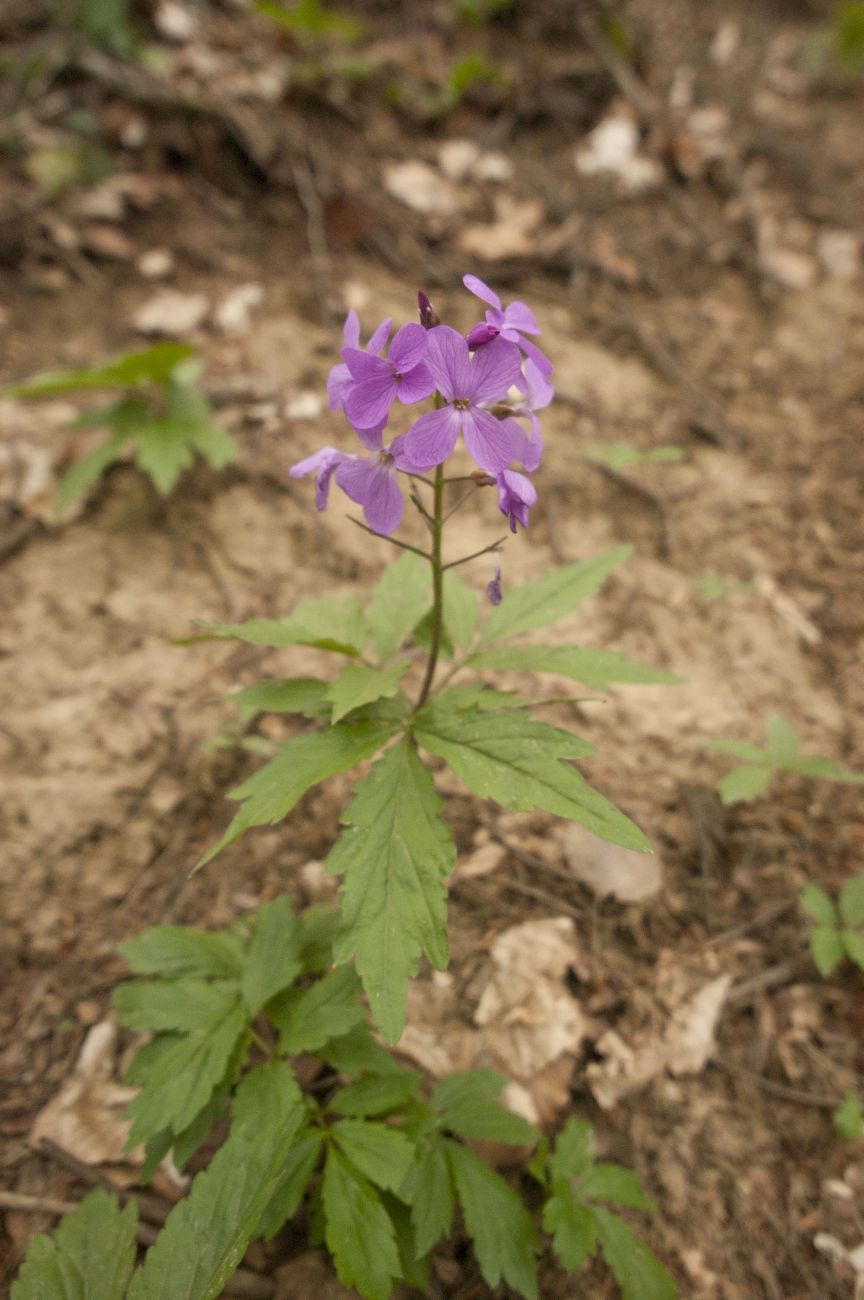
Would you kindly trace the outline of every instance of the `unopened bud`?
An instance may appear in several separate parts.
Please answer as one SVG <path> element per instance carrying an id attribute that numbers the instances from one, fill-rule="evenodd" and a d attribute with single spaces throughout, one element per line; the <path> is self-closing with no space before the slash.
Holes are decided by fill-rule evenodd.
<path id="1" fill-rule="evenodd" d="M 440 319 L 425 291 L 421 290 L 418 293 L 418 298 L 420 322 L 424 328 L 428 330 L 440 324 Z"/>
<path id="2" fill-rule="evenodd" d="M 469 477 L 479 486 L 494 486 L 496 482 L 496 478 L 485 471 L 481 470 L 474 470 Z"/>
<path id="3" fill-rule="evenodd" d="M 486 586 L 486 594 L 488 599 L 493 606 L 499 605 L 502 601 L 503 597 L 501 587 L 501 565 L 496 563 L 494 577 Z"/>

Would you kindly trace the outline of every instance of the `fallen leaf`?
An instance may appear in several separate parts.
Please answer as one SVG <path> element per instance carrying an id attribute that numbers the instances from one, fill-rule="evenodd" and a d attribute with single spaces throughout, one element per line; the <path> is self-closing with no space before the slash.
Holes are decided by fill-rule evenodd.
<path id="1" fill-rule="evenodd" d="M 484 261 L 492 261 L 531 254 L 535 246 L 535 234 L 544 217 L 543 203 L 536 199 L 520 201 L 502 193 L 494 199 L 495 220 L 488 224 L 476 224 L 468 226 L 457 235 L 457 243 L 461 250 Z"/>
<path id="2" fill-rule="evenodd" d="M 209 299 L 203 294 L 185 293 L 173 290 L 164 290 L 147 301 L 133 316 L 134 327 L 141 333 L 149 335 L 181 335 L 191 332 L 202 323 L 209 309 Z"/>
<path id="3" fill-rule="evenodd" d="M 246 283 L 235 288 L 226 295 L 215 311 L 215 322 L 226 333 L 242 333 L 249 329 L 251 311 L 263 301 L 263 289 L 259 283 Z"/>
<path id="4" fill-rule="evenodd" d="M 416 211 L 429 216 L 450 217 L 461 211 L 463 203 L 458 190 L 433 167 L 419 160 L 387 163 L 383 171 L 384 188 L 391 197 Z"/>
<path id="5" fill-rule="evenodd" d="M 618 103 L 607 116 L 598 123 L 574 153 L 575 168 L 583 175 L 607 174 L 615 176 L 626 193 L 639 193 L 656 186 L 663 180 L 663 169 L 657 161 L 639 154 L 640 130 L 631 109 L 626 104 Z"/>

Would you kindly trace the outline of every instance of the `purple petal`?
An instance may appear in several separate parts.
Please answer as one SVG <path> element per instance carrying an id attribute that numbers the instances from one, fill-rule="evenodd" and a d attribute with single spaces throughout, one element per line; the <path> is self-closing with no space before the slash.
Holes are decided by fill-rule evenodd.
<path id="1" fill-rule="evenodd" d="M 413 323 L 405 325 L 398 330 L 392 341 L 389 351 L 389 361 L 398 374 L 404 374 L 418 365 L 425 359 L 428 343 L 428 333 L 420 324 Z"/>
<path id="2" fill-rule="evenodd" d="M 428 332 L 428 352 L 426 361 L 436 387 L 445 399 L 469 398 L 473 390 L 473 380 L 468 345 L 463 336 L 449 326 L 438 326 Z"/>
<path id="3" fill-rule="evenodd" d="M 519 339 L 519 345 L 522 351 L 527 358 L 534 362 L 543 377 L 547 377 L 553 372 L 553 367 L 552 363 L 546 355 L 530 340 L 523 337 Z"/>
<path id="4" fill-rule="evenodd" d="M 524 528 L 528 527 L 528 511 L 536 502 L 537 497 L 536 490 L 530 480 L 515 471 L 505 471 L 498 474 L 499 509 L 503 515 L 509 516 L 510 530 L 515 533 L 517 522 Z"/>
<path id="5" fill-rule="evenodd" d="M 412 471 L 423 472 L 436 466 L 446 460 L 455 446 L 461 423 L 458 413 L 448 406 L 421 416 L 404 437 L 400 447 L 400 467 Z"/>
<path id="6" fill-rule="evenodd" d="M 539 428 L 539 424 L 533 416 L 534 424 L 531 436 L 526 433 L 515 419 L 511 417 L 502 421 L 512 438 L 512 461 L 519 461 L 528 472 L 533 472 L 538 468 L 542 458 L 543 450 L 543 444 Z"/>
<path id="7" fill-rule="evenodd" d="M 496 474 L 505 469 L 513 458 L 513 438 L 506 421 L 500 421 L 486 411 L 473 407 L 469 410 L 462 412 L 462 430 L 468 451 L 479 467 L 489 473 Z"/>
<path id="8" fill-rule="evenodd" d="M 348 312 L 343 327 L 343 341 L 344 345 L 349 347 L 358 348 L 360 340 L 360 323 L 357 313 L 353 309 Z"/>
<path id="9" fill-rule="evenodd" d="M 501 339 L 497 339 L 475 353 L 472 363 L 473 380 L 472 389 L 472 398 L 474 402 L 491 404 L 505 397 L 511 385 L 518 385 L 522 378 L 520 353 L 516 346 Z"/>
<path id="10" fill-rule="evenodd" d="M 501 310 L 501 300 L 493 290 L 477 277 L 471 274 L 465 274 L 463 278 L 463 285 L 474 295 L 496 309 Z"/>
<path id="11" fill-rule="evenodd" d="M 397 383 L 397 396 L 403 404 L 408 405 L 421 400 L 431 395 L 435 390 L 436 385 L 428 366 L 423 362 L 402 374 Z"/>
<path id="12" fill-rule="evenodd" d="M 386 535 L 393 532 L 401 521 L 404 505 L 401 489 L 396 481 L 393 468 L 378 457 L 358 459 L 343 463 L 336 469 L 336 481 L 349 498 L 361 505 L 367 522 L 375 531 Z"/>
<path id="13" fill-rule="evenodd" d="M 342 464 L 352 458 L 330 446 L 326 446 L 311 456 L 292 466 L 289 471 L 291 477 L 300 478 L 314 472 L 316 473 L 316 505 L 319 510 L 324 510 L 327 506 L 330 479 L 334 471 Z"/>
<path id="14" fill-rule="evenodd" d="M 341 410 L 353 383 L 350 372 L 344 363 L 339 363 L 330 369 L 327 381 L 327 390 L 330 409 L 334 411 Z"/>
<path id="15" fill-rule="evenodd" d="M 353 379 L 357 381 L 369 380 L 381 375 L 392 376 L 392 366 L 384 359 L 370 354 L 363 350 L 351 348 L 343 348 L 341 354 Z"/>
<path id="16" fill-rule="evenodd" d="M 389 368 L 365 380 L 356 382 L 347 396 L 344 408 L 346 417 L 355 428 L 365 430 L 381 428 L 386 424 L 391 406 L 396 396 L 396 379 Z"/>
<path id="17" fill-rule="evenodd" d="M 497 326 L 488 323 L 484 321 L 477 324 L 473 327 L 467 336 L 467 342 L 470 349 L 475 349 L 483 346 L 489 343 L 498 336 L 500 332 Z"/>
<path id="18" fill-rule="evenodd" d="M 371 336 L 366 346 L 367 353 L 377 355 L 381 352 L 387 341 L 392 323 L 392 318 L 386 318 L 376 329 Z"/>
<path id="19" fill-rule="evenodd" d="M 514 327 L 522 333 L 535 334 L 541 334 L 534 312 L 522 301 L 515 301 L 507 306 L 504 312 L 504 318 L 507 325 Z"/>
<path id="20" fill-rule="evenodd" d="M 354 429 L 363 445 L 370 451 L 376 452 L 382 450 L 382 442 L 383 426 L 372 429 Z"/>
<path id="21" fill-rule="evenodd" d="M 541 410 L 548 406 L 554 396 L 554 388 L 545 375 L 531 358 L 526 358 L 524 369 L 524 377 L 525 383 L 521 386 L 526 396 L 526 404 L 530 411 Z"/>

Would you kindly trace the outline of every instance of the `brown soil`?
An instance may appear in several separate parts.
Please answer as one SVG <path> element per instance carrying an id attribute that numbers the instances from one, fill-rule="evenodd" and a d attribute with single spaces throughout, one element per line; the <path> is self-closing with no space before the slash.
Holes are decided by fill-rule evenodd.
<path id="1" fill-rule="evenodd" d="M 25 140 L 48 141 L 73 110 L 88 111 L 117 171 L 141 177 L 141 198 L 118 227 L 131 249 L 111 259 L 88 250 L 81 184 L 48 202 L 11 148 L 0 154 L 0 199 L 17 223 L 0 218 L 0 381 L 98 359 L 141 345 L 130 318 L 155 289 L 134 267 L 142 251 L 166 247 L 176 260 L 169 286 L 219 302 L 237 284 L 260 283 L 265 295 L 244 333 L 197 332 L 209 392 L 240 445 L 239 463 L 221 474 L 196 469 L 166 504 L 130 466 L 116 467 L 68 524 L 44 524 L 51 484 L 92 435 L 66 431 L 66 404 L 0 405 L 3 464 L 0 672 L 3 863 L 0 1164 L 7 1189 L 77 1199 L 81 1187 L 27 1147 L 31 1120 L 60 1085 L 123 969 L 116 944 L 154 922 L 220 925 L 283 889 L 307 902 L 318 886 L 303 866 L 327 854 L 349 783 L 338 778 L 306 798 L 285 826 L 251 834 L 191 880 L 187 869 L 228 818 L 223 794 L 259 761 L 234 745 L 207 747 L 233 716 L 224 696 L 281 662 L 275 653 L 210 644 L 175 647 L 193 619 L 280 614 L 302 595 L 370 587 L 390 552 L 346 521 L 341 500 L 317 517 L 309 484 L 288 479 L 288 465 L 325 442 L 346 443 L 341 420 L 287 415 L 300 393 L 322 393 L 347 292 L 365 321 L 414 318 L 416 287 L 425 284 L 448 321 L 472 323 L 458 277 L 468 268 L 537 309 L 559 396 L 547 416 L 534 526 L 506 547 L 505 584 L 630 540 L 636 555 L 560 634 L 680 672 L 684 686 L 613 689 L 604 703 L 579 705 L 578 727 L 600 750 L 585 772 L 651 834 L 665 863 L 664 892 L 638 909 L 602 901 L 542 867 L 564 868 L 552 818 L 511 818 L 462 795 L 451 802 L 462 850 L 482 827 L 530 838 L 531 854 L 509 855 L 498 873 L 453 889 L 454 974 L 505 925 L 566 911 L 610 975 L 609 1025 L 631 1023 L 663 960 L 734 977 L 713 1060 L 699 1077 L 663 1078 L 604 1114 L 591 1097 L 581 1063 L 572 1076 L 572 1105 L 596 1124 L 603 1153 L 638 1170 L 661 1208 L 645 1231 L 689 1297 L 848 1298 L 853 1276 L 813 1247 L 820 1231 L 857 1247 L 864 1213 L 862 1149 L 835 1136 L 830 1111 L 847 1087 L 863 1092 L 861 974 L 847 967 L 823 981 L 810 963 L 797 894 L 808 879 L 832 891 L 864 866 L 864 814 L 856 787 L 791 780 L 724 814 L 711 788 L 726 762 L 701 747 L 713 735 L 760 741 L 771 709 L 787 713 L 812 751 L 864 768 L 861 524 L 864 307 L 861 276 L 819 258 L 826 231 L 864 236 L 862 86 L 810 68 L 804 55 L 820 20 L 803 5 L 638 3 L 621 7 L 636 38 L 638 86 L 649 86 L 661 111 L 642 105 L 646 150 L 666 167 L 659 187 L 633 196 L 573 168 L 572 149 L 623 88 L 577 33 L 568 6 L 539 5 L 477 28 L 454 27 L 450 5 L 432 6 L 422 24 L 359 4 L 383 66 L 433 78 L 457 38 L 508 72 L 511 90 L 481 87 L 439 121 L 409 106 L 390 110 L 378 79 L 342 93 L 337 79 L 288 96 L 284 112 L 252 97 L 239 143 L 223 112 L 191 112 L 75 69 L 59 70 L 15 120 Z M 494 186 L 459 181 L 465 212 L 433 218 L 388 199 L 379 182 L 385 161 L 435 158 L 439 142 L 468 136 L 514 160 L 516 197 L 543 203 L 535 251 L 479 267 L 454 242 L 464 225 L 491 219 Z M 229 7 L 203 15 L 192 51 L 218 87 L 267 68 L 273 39 Z M 726 157 L 684 176 L 686 110 L 664 107 L 690 75 L 695 105 L 724 108 Z M 683 462 L 602 474 L 580 456 L 590 442 L 678 443 Z M 493 500 L 484 498 L 453 527 L 453 553 L 485 544 L 501 528 Z M 459 1250 L 443 1266 L 435 1295 L 487 1295 L 470 1254 Z M 543 1295 L 605 1296 L 615 1289 L 599 1268 L 567 1281 L 548 1263 Z M 32 1231 L 54 1220 L 9 1214 L 2 1248 L 12 1276 Z M 709 603 L 692 584 L 710 569 L 743 588 Z M 740 45 L 729 63 L 710 53 L 722 25 L 735 24 Z M 6 36 L 13 49 L 47 37 L 21 20 Z M 21 474 L 47 464 L 45 489 L 27 499 Z M 117 136 L 140 119 L 147 143 L 133 152 Z M 291 670 L 317 667 L 315 653 L 298 653 Z M 859 1196 L 838 1209 L 838 1178 Z M 492 574 L 481 561 L 468 577 L 480 588 Z M 770 263 L 768 240 L 798 263 Z"/>

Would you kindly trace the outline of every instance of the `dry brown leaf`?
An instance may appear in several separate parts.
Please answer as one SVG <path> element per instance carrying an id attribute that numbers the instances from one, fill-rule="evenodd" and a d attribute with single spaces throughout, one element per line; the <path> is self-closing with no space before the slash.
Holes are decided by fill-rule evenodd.
<path id="1" fill-rule="evenodd" d="M 620 902 L 629 903 L 641 902 L 651 897 L 659 891 L 663 882 L 662 864 L 658 857 L 633 851 L 598 839 L 576 823 L 567 826 L 563 839 L 565 857 L 575 877 L 601 898 L 612 897 Z"/>

